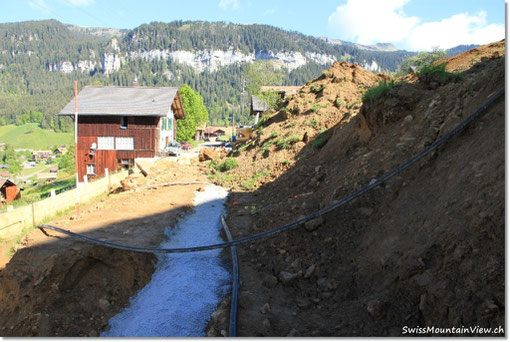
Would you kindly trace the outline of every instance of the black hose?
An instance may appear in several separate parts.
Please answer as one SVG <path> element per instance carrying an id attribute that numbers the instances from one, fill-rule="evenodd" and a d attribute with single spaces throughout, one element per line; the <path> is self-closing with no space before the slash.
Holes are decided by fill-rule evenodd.
<path id="1" fill-rule="evenodd" d="M 405 162 L 369 184 L 361 189 L 328 206 L 309 215 L 280 227 L 264 232 L 236 240 L 216 244 L 190 247 L 174 248 L 169 249 L 165 248 L 149 248 L 123 245 L 109 242 L 97 239 L 45 224 L 37 226 L 44 232 L 44 229 L 51 229 L 55 231 L 101 245 L 121 249 L 139 252 L 156 253 L 177 253 L 192 252 L 223 248 L 229 247 L 275 235 L 291 229 L 332 211 L 333 210 L 351 201 L 384 182 L 402 171 L 435 149 L 457 133 L 477 117 L 489 106 L 505 93 L 505 88 L 501 89 L 474 112 L 441 138 L 437 140 L 422 151 Z"/>

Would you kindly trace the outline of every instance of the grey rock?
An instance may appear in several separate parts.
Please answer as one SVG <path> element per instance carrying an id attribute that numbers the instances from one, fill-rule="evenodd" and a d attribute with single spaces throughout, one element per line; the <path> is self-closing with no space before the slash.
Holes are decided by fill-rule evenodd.
<path id="1" fill-rule="evenodd" d="M 268 288 L 273 288 L 277 285 L 278 281 L 277 278 L 272 275 L 267 275 L 269 276 L 265 276 L 262 282 L 263 285 Z"/>
<path id="2" fill-rule="evenodd" d="M 269 303 L 265 303 L 260 309 L 260 311 L 262 314 L 266 314 L 266 313 L 270 312 L 270 307 Z"/>
<path id="3" fill-rule="evenodd" d="M 318 229 L 324 222 L 324 220 L 322 216 L 317 218 L 316 218 L 305 223 L 305 229 L 308 231 L 314 231 Z"/>
<path id="4" fill-rule="evenodd" d="M 285 271 L 281 271 L 279 276 L 280 280 L 283 284 L 288 284 L 298 277 L 299 276 L 295 273 L 293 273 Z"/>
<path id="5" fill-rule="evenodd" d="M 287 335 L 287 337 L 293 337 L 300 336 L 298 331 L 294 328 L 292 328 Z"/>
<path id="6" fill-rule="evenodd" d="M 369 208 L 359 208 L 359 211 L 361 215 L 367 216 L 371 216 L 373 212 L 373 209 Z"/>
<path id="7" fill-rule="evenodd" d="M 383 312 L 383 304 L 381 301 L 377 300 L 372 300 L 367 303 L 367 310 L 369 313 L 369 314 L 375 318 L 379 318 L 382 316 Z"/>
<path id="8" fill-rule="evenodd" d="M 316 268 L 316 266 L 317 265 L 313 264 L 307 268 L 304 275 L 305 278 L 310 278 L 314 272 Z"/>
<path id="9" fill-rule="evenodd" d="M 311 303 L 308 299 L 304 298 L 298 298 L 296 301 L 297 306 L 300 308 L 305 309 L 310 307 Z"/>
<path id="10" fill-rule="evenodd" d="M 98 306 L 101 310 L 105 311 L 109 309 L 110 308 L 110 304 L 108 300 L 102 298 L 98 300 Z"/>

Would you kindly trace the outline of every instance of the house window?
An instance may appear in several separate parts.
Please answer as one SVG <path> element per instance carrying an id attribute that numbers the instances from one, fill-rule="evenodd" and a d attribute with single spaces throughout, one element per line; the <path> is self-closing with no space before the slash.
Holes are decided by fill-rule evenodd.
<path id="1" fill-rule="evenodd" d="M 161 130 L 172 130 L 172 119 L 168 118 L 162 118 L 161 125 Z"/>
<path id="2" fill-rule="evenodd" d="M 134 138 L 132 137 L 116 137 L 115 140 L 116 150 L 134 150 Z"/>
<path id="3" fill-rule="evenodd" d="M 120 119 L 120 128 L 123 129 L 127 129 L 128 123 L 127 116 L 122 116 Z"/>
<path id="4" fill-rule="evenodd" d="M 129 168 L 133 166 L 134 164 L 134 160 L 132 159 L 118 159 L 118 163 L 120 167 L 125 168 Z"/>
<path id="5" fill-rule="evenodd" d="M 115 146 L 114 145 L 115 141 L 114 137 L 98 137 L 97 149 L 100 150 L 115 150 Z"/>
<path id="6" fill-rule="evenodd" d="M 87 175 L 95 175 L 96 173 L 96 168 L 95 164 L 87 164 L 86 167 L 86 171 Z"/>

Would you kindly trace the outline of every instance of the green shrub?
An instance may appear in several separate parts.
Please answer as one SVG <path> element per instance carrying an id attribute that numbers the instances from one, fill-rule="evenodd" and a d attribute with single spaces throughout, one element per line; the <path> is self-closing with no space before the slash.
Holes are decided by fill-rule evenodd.
<path id="1" fill-rule="evenodd" d="M 314 127 L 312 128 L 316 128 L 319 125 L 318 121 L 314 118 L 312 118 L 309 123 L 309 126 Z"/>
<path id="2" fill-rule="evenodd" d="M 280 139 L 275 142 L 279 149 L 289 149 L 292 144 L 293 144 L 300 140 L 299 139 L 297 136 L 293 136 L 285 139 Z"/>
<path id="3" fill-rule="evenodd" d="M 265 142 L 264 142 L 260 149 L 261 152 L 263 153 L 269 150 L 270 146 L 274 143 L 273 142 L 269 140 Z"/>
<path id="4" fill-rule="evenodd" d="M 342 99 L 338 98 L 337 97 L 334 103 L 335 107 L 339 108 L 343 107 L 345 103 L 344 102 Z"/>
<path id="5" fill-rule="evenodd" d="M 256 128 L 257 126 L 257 130 L 258 129 L 264 126 L 267 121 L 268 121 L 271 116 L 269 113 L 264 113 L 266 114 L 263 114 L 257 123 Z"/>
<path id="6" fill-rule="evenodd" d="M 323 79 L 327 78 L 331 76 L 331 73 L 327 71 L 323 71 L 321 75 L 321 79 Z"/>
<path id="7" fill-rule="evenodd" d="M 318 104 L 319 103 L 315 104 L 311 107 L 310 106 L 310 111 L 314 112 L 318 112 L 318 110 L 322 107 Z"/>
<path id="8" fill-rule="evenodd" d="M 222 172 L 224 172 L 232 169 L 238 166 L 237 161 L 233 158 L 231 157 L 229 158 L 219 165 L 219 170 Z"/>
<path id="9" fill-rule="evenodd" d="M 451 81 L 455 81 L 459 80 L 462 76 L 458 73 L 451 73 L 446 70 L 446 64 L 432 65 L 426 65 L 422 67 L 418 73 L 418 77 L 422 80 L 427 81 L 437 81 L 441 83 L 447 83 Z"/>
<path id="10" fill-rule="evenodd" d="M 380 81 L 378 85 L 370 88 L 367 90 L 363 96 L 363 101 L 372 101 L 387 94 L 395 85 L 395 81 L 391 80 L 392 81 L 386 82 Z"/>
<path id="11" fill-rule="evenodd" d="M 285 127 L 288 128 L 294 127 L 297 123 L 296 121 L 292 121 L 287 123 L 286 123 Z"/>
<path id="12" fill-rule="evenodd" d="M 268 139 L 272 139 L 278 137 L 279 133 L 276 131 L 272 131 L 268 138 Z"/>
<path id="13" fill-rule="evenodd" d="M 311 142 L 312 146 L 313 146 L 320 149 L 321 148 L 326 144 L 328 140 L 327 131 L 328 130 L 324 129 L 319 132 L 314 140 Z"/>
<path id="14" fill-rule="evenodd" d="M 245 180 L 242 186 L 243 189 L 248 190 L 252 189 L 255 185 L 258 179 L 264 177 L 265 177 L 270 174 L 270 171 L 268 170 L 263 170 L 265 171 L 260 171 L 256 173 L 253 177 L 250 178 Z"/>
<path id="15" fill-rule="evenodd" d="M 310 89 L 313 93 L 317 94 L 324 90 L 325 86 L 325 85 L 321 83 L 319 84 L 313 84 Z"/>

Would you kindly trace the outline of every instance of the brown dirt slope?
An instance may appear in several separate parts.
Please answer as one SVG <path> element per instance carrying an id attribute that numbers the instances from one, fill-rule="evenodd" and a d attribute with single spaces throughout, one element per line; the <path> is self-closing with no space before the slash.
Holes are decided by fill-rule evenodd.
<path id="1" fill-rule="evenodd" d="M 501 97 L 484 115 L 433 153 L 392 179 L 345 206 L 293 231 L 239 248 L 242 278 L 239 315 L 239 334 L 243 336 L 376 336 L 401 335 L 404 327 L 493 327 L 504 326 L 504 184 L 504 97 Z M 335 72 L 363 74 L 367 82 L 358 84 L 358 88 L 374 83 L 383 77 L 346 64 L 335 64 L 322 79 L 315 80 L 267 122 L 262 134 L 252 140 L 238 158 L 240 173 L 254 174 L 267 167 L 269 175 L 266 180 L 257 179 L 259 187 L 251 192 L 239 191 L 233 193 L 228 211 L 228 222 L 235 238 L 271 229 L 322 208 L 361 188 L 411 157 L 447 132 L 504 86 L 505 62 L 499 51 L 501 43 L 494 48 L 484 47 L 485 57 L 472 66 L 458 57 L 454 63 L 470 66 L 461 77 L 446 83 L 427 79 L 398 84 L 386 95 L 367 103 L 351 103 L 360 98 L 353 82 L 341 86 Z M 308 132 L 308 144 L 293 143 L 289 149 L 282 149 L 290 163 L 284 163 L 275 145 L 265 157 L 261 148 L 273 130 L 282 133 L 287 129 L 299 137 Z M 312 146 L 314 132 L 305 123 L 313 118 L 320 122 L 320 128 L 327 128 L 325 144 L 320 148 Z M 320 116 L 303 109 L 328 102 Z M 314 94 L 310 88 L 325 79 L 330 79 L 320 93 Z M 343 98 L 345 105 L 333 110 L 332 99 Z M 355 115 L 345 120 L 348 106 Z M 274 157 L 271 164 L 263 161 Z"/>
<path id="2" fill-rule="evenodd" d="M 237 189 L 251 190 L 262 184 L 277 178 L 296 163 L 296 158 L 300 155 L 314 154 L 315 152 L 309 143 L 315 139 L 319 133 L 338 125 L 342 126 L 348 123 L 360 110 L 363 90 L 368 88 L 387 78 L 387 76 L 367 71 L 357 64 L 342 63 L 336 62 L 317 79 L 310 82 L 301 89 L 298 94 L 285 100 L 280 106 L 279 110 L 268 113 L 263 116 L 258 128 L 252 135 L 252 139 L 246 143 L 238 147 L 238 152 L 234 153 L 239 165 L 236 169 L 220 174 L 216 179 L 220 184 Z"/>

